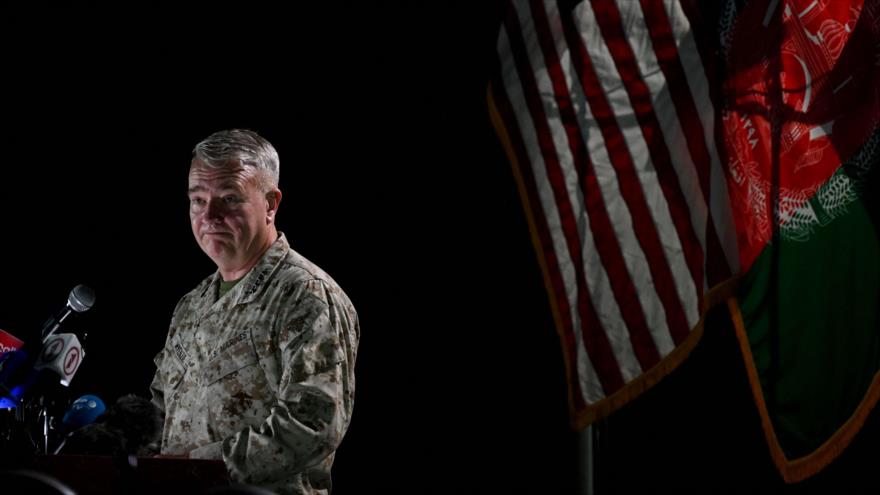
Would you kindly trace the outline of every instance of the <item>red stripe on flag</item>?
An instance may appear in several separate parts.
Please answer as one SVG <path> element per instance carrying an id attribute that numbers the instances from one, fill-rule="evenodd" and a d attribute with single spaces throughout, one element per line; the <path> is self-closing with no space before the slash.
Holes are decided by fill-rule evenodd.
<path id="1" fill-rule="evenodd" d="M 586 147 L 571 100 L 551 32 L 543 2 L 530 2 L 533 20 L 553 88 L 561 119 L 564 124 L 575 169 L 580 180 L 580 185 L 591 229 L 596 240 L 595 244 L 603 265 L 609 275 L 609 281 L 622 316 L 635 354 L 643 371 L 649 369 L 660 360 L 659 352 L 652 337 L 634 284 L 626 267 L 620 246 L 609 217 L 592 163 L 586 151 Z"/>
<path id="2" fill-rule="evenodd" d="M 529 203 L 537 236 L 542 248 L 547 274 L 550 281 L 562 326 L 563 351 L 569 364 L 567 371 L 567 376 L 572 404 L 575 411 L 581 411 L 587 406 L 579 384 L 581 383 L 577 370 L 576 340 L 574 334 L 574 327 L 565 288 L 546 219 L 543 213 L 543 208 L 538 198 L 536 183 L 531 168 L 528 154 L 522 141 L 520 129 L 505 90 L 503 82 L 499 80 L 493 85 L 496 107 L 504 125 L 508 129 L 509 141 L 516 158 L 516 163 L 526 190 L 526 198 Z"/>
<path id="3" fill-rule="evenodd" d="M 661 133 L 661 127 L 654 112 L 652 97 L 649 89 L 642 79 L 635 56 L 623 30 L 621 17 L 615 3 L 591 0 L 596 19 L 626 91 L 650 153 L 652 162 L 662 189 L 689 268 L 696 288 L 696 296 L 699 300 L 703 283 L 703 257 L 702 248 L 690 219 L 688 204 L 682 191 L 667 148 Z"/>
<path id="4" fill-rule="evenodd" d="M 614 113 L 607 100 L 601 85 L 593 69 L 591 58 L 582 42 L 571 12 L 559 11 L 566 40 L 572 51 L 571 59 L 574 64 L 594 117 L 598 123 L 605 141 L 605 146 L 618 177 L 621 193 L 632 214 L 634 232 L 645 255 L 656 289 L 657 295 L 663 305 L 669 330 L 674 342 L 679 344 L 688 334 L 690 329 L 680 300 L 678 299 L 676 287 L 646 201 L 637 174 L 622 133 L 618 126 Z M 703 287 L 701 282 L 697 287 Z"/>
<path id="5" fill-rule="evenodd" d="M 691 158 L 697 173 L 703 198 L 708 208 L 710 208 L 710 177 L 711 157 L 705 141 L 703 125 L 696 108 L 685 72 L 678 54 L 677 44 L 663 3 L 652 0 L 640 0 L 642 11 L 651 36 L 653 48 L 666 81 L 680 123 L 685 136 Z M 707 277 L 711 286 L 727 278 L 730 273 L 726 259 L 720 249 L 720 244 L 710 212 L 706 227 L 706 263 Z M 710 249 L 716 251 L 710 255 Z"/>
<path id="6" fill-rule="evenodd" d="M 666 81 L 668 89 L 674 103 L 680 124 L 684 132 L 690 154 L 694 163 L 703 196 L 708 202 L 710 157 L 703 136 L 703 130 L 689 89 L 689 85 L 679 58 L 676 44 L 663 3 L 651 0 L 640 0 L 645 23 L 649 30 L 654 51 Z"/>
<path id="7" fill-rule="evenodd" d="M 621 372 L 607 337 L 596 314 L 588 293 L 581 255 L 582 248 L 578 234 L 574 213 L 565 189 L 564 181 L 549 127 L 530 64 L 518 19 L 513 15 L 507 15 L 505 19 L 505 27 L 510 41 L 511 51 L 532 120 L 535 126 L 539 144 L 553 191 L 567 247 L 576 273 L 578 311 L 581 317 L 581 329 L 584 339 L 584 345 L 598 375 L 606 396 L 621 388 L 624 383 Z"/>
<path id="8" fill-rule="evenodd" d="M 722 100 L 722 86 L 720 74 L 720 58 L 721 49 L 715 28 L 717 21 L 705 15 L 694 0 L 680 0 L 679 2 L 688 21 L 700 59 L 708 86 L 710 100 L 715 106 L 713 129 L 715 148 L 721 164 L 729 163 L 725 146 L 721 106 L 716 104 Z M 714 225 L 714 216 L 710 214 L 710 219 L 707 228 L 707 276 L 710 284 L 717 284 L 731 276 L 731 270 L 726 255 L 723 250 Z M 715 233 L 714 240 L 709 234 L 710 229 Z M 723 265 L 714 261 L 717 258 L 723 260 Z M 713 194 L 719 194 L 709 190 L 710 200 Z"/>

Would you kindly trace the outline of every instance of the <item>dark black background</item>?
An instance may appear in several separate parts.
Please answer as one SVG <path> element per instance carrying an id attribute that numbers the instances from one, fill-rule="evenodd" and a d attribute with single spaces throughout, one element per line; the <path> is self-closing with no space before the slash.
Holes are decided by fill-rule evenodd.
<path id="1" fill-rule="evenodd" d="M 24 336 L 62 306 L 71 287 L 82 282 L 96 289 L 97 305 L 70 325 L 88 332 L 87 357 L 71 388 L 71 396 L 94 392 L 109 402 L 130 391 L 145 395 L 175 302 L 215 268 L 196 246 L 189 229 L 185 188 L 191 147 L 219 128 L 246 127 L 265 135 L 280 151 L 282 200 L 278 223 L 295 249 L 329 272 L 346 290 L 358 310 L 362 323 L 355 414 L 334 466 L 335 493 L 573 493 L 578 482 L 576 436 L 569 430 L 562 358 L 512 173 L 489 122 L 485 95 L 500 11 L 495 2 L 460 2 L 441 5 L 406 2 L 363 2 L 353 5 L 251 7 L 246 10 L 207 8 L 199 15 L 154 7 L 117 11 L 77 8 L 8 11 L 3 19 L 0 111 L 2 154 L 0 328 Z M 807 485 L 784 488 L 771 463 L 732 334 L 722 327 L 708 333 L 690 360 L 662 384 L 603 424 L 597 478 L 601 492 L 627 493 L 640 487 L 684 491 L 799 491 L 844 479 L 837 471 Z"/>

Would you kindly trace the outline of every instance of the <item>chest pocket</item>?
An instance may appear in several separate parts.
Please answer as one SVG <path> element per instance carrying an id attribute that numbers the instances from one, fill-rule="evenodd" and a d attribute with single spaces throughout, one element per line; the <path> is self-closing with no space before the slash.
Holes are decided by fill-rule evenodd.
<path id="1" fill-rule="evenodd" d="M 172 364 L 166 365 L 164 370 L 165 376 L 165 392 L 166 396 L 171 392 L 177 389 L 181 382 L 185 371 L 183 367 L 175 360 Z"/>
<path id="2" fill-rule="evenodd" d="M 203 368 L 200 378 L 200 386 L 209 386 L 243 369 L 258 364 L 258 358 L 249 332 L 244 331 L 220 346 L 221 350 L 216 353 Z"/>
<path id="3" fill-rule="evenodd" d="M 174 390 L 180 385 L 188 367 L 187 362 L 188 357 L 179 338 L 176 336 L 172 339 L 170 349 L 166 349 L 166 355 L 172 355 L 170 359 L 165 358 L 164 366 L 166 394 Z"/>

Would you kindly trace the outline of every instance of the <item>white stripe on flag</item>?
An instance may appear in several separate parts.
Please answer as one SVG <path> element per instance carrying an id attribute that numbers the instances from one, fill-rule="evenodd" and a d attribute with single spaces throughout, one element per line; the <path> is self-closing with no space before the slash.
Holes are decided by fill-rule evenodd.
<path id="1" fill-rule="evenodd" d="M 589 2 L 585 1 L 578 4 L 574 11 L 582 40 L 593 62 L 594 67 L 623 136 L 637 172 L 647 204 L 662 245 L 664 254 L 672 274 L 677 294 L 689 323 L 698 321 L 699 313 L 696 288 L 685 259 L 682 246 L 674 227 L 667 201 L 657 179 L 647 145 L 623 84 L 614 64 L 612 56 L 606 45 Z"/>
<path id="2" fill-rule="evenodd" d="M 522 140 L 529 155 L 530 164 L 521 164 L 532 168 L 538 188 L 538 194 L 551 237 L 554 252 L 557 258 L 566 293 L 560 296 L 566 297 L 569 304 L 577 357 L 576 363 L 581 393 L 587 403 L 595 403 L 605 397 L 602 386 L 585 348 L 581 331 L 582 324 L 578 310 L 575 274 L 564 237 L 554 197 L 546 173 L 544 161 L 538 143 L 537 132 L 531 119 L 518 75 L 515 66 L 506 29 L 502 28 L 498 43 L 498 50 L 501 55 L 501 72 L 506 92 L 515 112 Z"/>
<path id="3" fill-rule="evenodd" d="M 678 0 L 665 0 L 664 5 L 674 37 L 677 41 L 679 58 L 684 69 L 689 88 L 702 124 L 706 145 L 711 158 L 710 179 L 710 204 L 711 214 L 722 249 L 732 273 L 739 272 L 739 257 L 734 223 L 726 181 L 717 151 L 714 132 L 715 120 L 715 110 L 713 105 L 705 72 L 690 23 Z"/>
<path id="4" fill-rule="evenodd" d="M 552 135 L 556 153 L 565 178 L 566 191 L 573 210 L 577 217 L 578 234 L 582 244 L 582 258 L 590 296 L 609 342 L 625 383 L 642 374 L 642 369 L 634 352 L 631 340 L 610 284 L 606 270 L 600 259 L 589 224 L 580 184 L 582 179 L 578 174 L 574 163 L 570 144 L 560 116 L 552 85 L 531 15 L 523 0 L 515 2 L 529 58 Z M 570 78 L 566 74 L 568 81 L 570 87 Z"/>
<path id="5" fill-rule="evenodd" d="M 587 146 L 587 151 L 590 157 L 611 223 L 619 244 L 624 251 L 623 258 L 634 286 L 654 343 L 661 357 L 669 353 L 674 346 L 668 327 L 664 308 L 654 285 L 646 258 L 635 235 L 634 226 L 630 212 L 621 192 L 616 173 L 608 155 L 600 128 L 592 114 L 581 85 L 576 78 L 570 76 L 575 72 L 570 62 L 571 53 L 562 34 L 562 28 L 555 0 L 545 2 L 546 8 L 557 51 L 564 54 L 563 67 L 572 67 L 566 71 L 566 81 L 579 120 L 582 137 Z M 591 263 L 601 264 L 597 253 L 593 253 L 589 262 L 585 256 L 585 268 L 593 269 Z M 597 311 L 604 312 L 604 306 L 596 303 Z"/>
<path id="6" fill-rule="evenodd" d="M 670 159 L 689 210 L 691 223 L 696 233 L 705 257 L 706 249 L 706 226 L 708 211 L 696 169 L 690 153 L 685 135 L 678 117 L 676 108 L 668 89 L 666 78 L 655 55 L 649 29 L 645 21 L 639 2 L 628 0 L 616 0 L 627 40 L 635 56 L 641 77 L 651 93 L 652 105 L 660 127 L 658 131 L 662 134 L 670 155 Z M 691 329 L 696 323 L 699 307 L 694 312 L 686 311 Z M 704 271 L 703 287 L 708 286 Z"/>

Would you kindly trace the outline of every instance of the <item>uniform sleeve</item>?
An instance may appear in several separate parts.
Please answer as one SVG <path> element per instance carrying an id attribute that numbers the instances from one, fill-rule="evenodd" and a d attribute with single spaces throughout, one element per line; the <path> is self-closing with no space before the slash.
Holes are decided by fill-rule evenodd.
<path id="1" fill-rule="evenodd" d="M 288 310 L 282 310 L 278 325 L 275 346 L 281 369 L 275 404 L 270 414 L 258 428 L 248 428 L 224 440 L 217 446 L 233 478 L 246 483 L 258 483 L 305 470 L 323 460 L 337 448 L 349 424 L 352 411 L 354 388 L 353 371 L 359 328 L 356 314 L 347 299 L 317 280 L 311 280 L 301 287 Z"/>
<path id="2" fill-rule="evenodd" d="M 156 371 L 150 385 L 151 399 L 152 403 L 161 411 L 163 416 L 165 412 L 164 389 L 164 385 L 165 381 L 164 376 L 164 370 L 165 348 L 154 357 L 154 362 L 156 366 Z"/>

